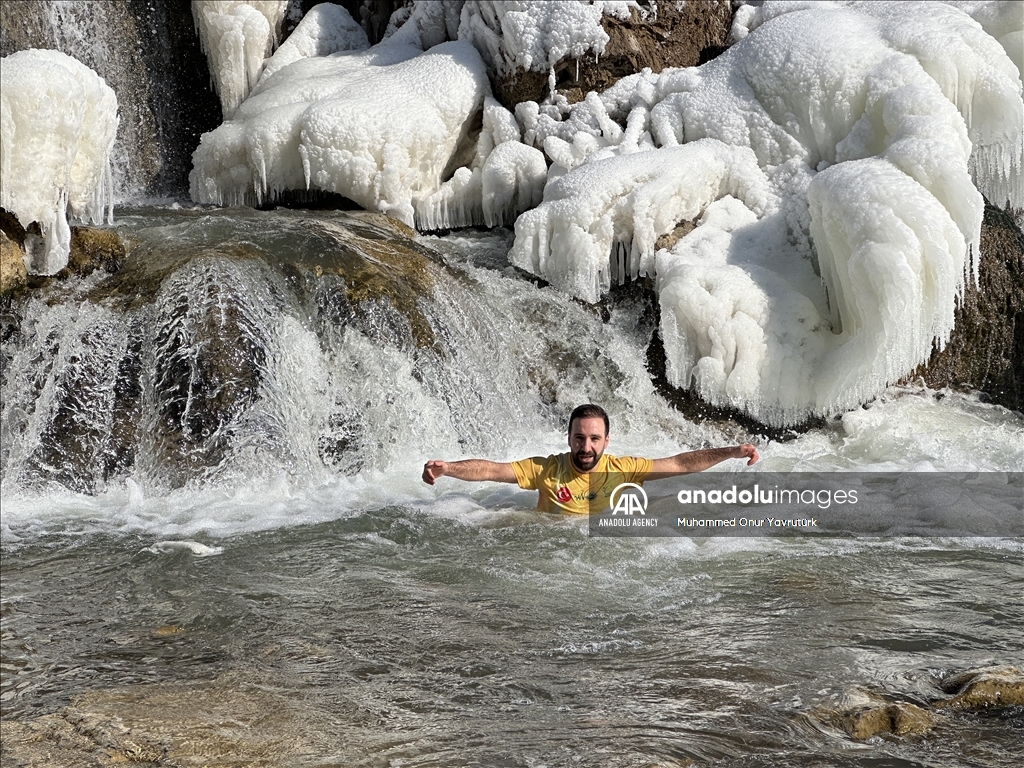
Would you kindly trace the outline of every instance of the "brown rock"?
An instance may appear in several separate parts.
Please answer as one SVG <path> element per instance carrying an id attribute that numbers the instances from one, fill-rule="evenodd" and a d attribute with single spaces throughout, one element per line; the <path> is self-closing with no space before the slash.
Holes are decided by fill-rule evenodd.
<path id="1" fill-rule="evenodd" d="M 9 238 L 6 232 L 0 231 L 0 295 L 7 296 L 19 290 L 27 284 L 27 272 L 24 262 L 24 253 L 19 243 Z"/>
<path id="2" fill-rule="evenodd" d="M 91 227 L 72 227 L 71 249 L 68 264 L 65 269 L 68 273 L 80 276 L 85 276 L 100 268 L 108 272 L 116 272 L 125 259 L 126 249 L 116 230 Z"/>
<path id="3" fill-rule="evenodd" d="M 655 243 L 655 251 L 663 249 L 670 249 L 683 237 L 688 234 L 696 228 L 696 221 L 684 221 L 677 224 L 672 232 L 667 233 L 659 237 Z"/>
<path id="4" fill-rule="evenodd" d="M 295 755 L 317 753 L 319 736 L 285 700 L 254 685 L 218 680 L 206 683 L 170 683 L 92 691 L 79 696 L 58 713 L 21 721 L 3 720 L 4 764 L 34 768 L 135 765 L 194 766 L 231 765 L 276 768 L 295 764 Z"/>
<path id="5" fill-rule="evenodd" d="M 836 708 L 818 708 L 809 713 L 813 718 L 831 727 L 843 730 L 854 739 L 865 740 L 877 735 L 891 735 L 902 736 L 926 733 L 935 726 L 935 716 L 927 710 L 909 702 L 889 700 L 875 693 L 857 687 L 846 692 Z"/>
<path id="6" fill-rule="evenodd" d="M 658 2 L 657 15 L 651 14 L 645 21 L 634 7 L 629 20 L 619 20 L 607 15 L 602 18 L 602 25 L 609 38 L 605 51 L 595 60 L 591 55 L 578 59 L 564 58 L 555 65 L 557 91 L 564 94 L 571 103 L 582 100 L 588 91 L 602 92 L 623 77 L 649 68 L 656 73 L 666 68 L 695 66 L 716 56 L 726 48 L 733 15 L 732 4 L 727 0 L 692 0 L 684 4 L 669 2 Z M 517 71 L 505 78 L 497 78 L 494 84 L 495 97 L 510 110 L 523 101 L 541 101 L 548 96 L 548 73 Z"/>
<path id="7" fill-rule="evenodd" d="M 1017 668 L 1010 666 L 1002 666 L 971 670 L 948 677 L 941 684 L 942 691 L 954 695 L 935 704 L 935 709 L 976 710 L 1014 706 L 1024 706 L 1024 674 Z"/>
<path id="8" fill-rule="evenodd" d="M 955 326 L 950 339 L 942 351 L 935 350 L 927 363 L 916 370 L 908 380 L 922 381 L 931 388 L 949 387 L 981 391 L 986 400 L 1014 410 L 1024 410 L 1024 235 L 1008 213 L 986 203 L 981 236 L 979 287 L 969 280 L 961 306 L 956 309 Z"/>

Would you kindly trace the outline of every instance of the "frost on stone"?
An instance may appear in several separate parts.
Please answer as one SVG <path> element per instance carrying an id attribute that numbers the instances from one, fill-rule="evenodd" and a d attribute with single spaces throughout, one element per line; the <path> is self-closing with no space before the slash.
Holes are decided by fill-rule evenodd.
<path id="1" fill-rule="evenodd" d="M 30 273 L 52 274 L 63 268 L 68 261 L 71 235 L 68 216 L 93 223 L 112 220 L 113 194 L 110 161 L 118 124 L 117 101 L 114 91 L 90 68 L 59 51 L 31 49 L 17 52 L 0 60 L 0 206 L 16 216 L 24 227 L 38 221 L 43 237 L 41 252 L 28 254 Z"/>
<path id="2" fill-rule="evenodd" d="M 223 114 L 227 118 L 231 116 L 256 84 L 263 70 L 264 62 L 278 42 L 281 24 L 288 10 L 288 0 L 192 0 L 192 11 L 202 48 L 207 57 L 214 88 L 220 98 Z"/>
<path id="3" fill-rule="evenodd" d="M 336 193 L 414 226 L 416 202 L 434 194 L 458 164 L 459 154 L 467 145 L 472 152 L 472 119 L 480 113 L 489 88 L 483 63 L 473 46 L 460 42 L 443 43 L 426 52 L 395 37 L 366 51 L 298 59 L 261 82 L 232 118 L 204 136 L 193 156 L 193 170 L 190 176 L 191 197 L 196 201 L 224 205 L 262 204 L 287 190 Z"/>
<path id="4" fill-rule="evenodd" d="M 512 262 L 591 302 L 615 281 L 641 274 L 656 276 L 669 380 L 717 405 L 740 409 L 769 424 L 785 424 L 854 407 L 913 370 L 948 339 L 965 279 L 974 279 L 983 205 L 979 190 L 995 203 L 1021 207 L 1024 114 L 1019 73 L 1000 43 L 962 10 L 938 3 L 767 3 L 742 17 L 744 35 L 728 52 L 699 68 L 637 73 L 579 103 L 519 104 L 516 111 L 526 142 L 543 147 L 552 164 L 542 204 L 518 219 Z M 668 250 L 654 244 L 684 219 L 698 225 Z"/>

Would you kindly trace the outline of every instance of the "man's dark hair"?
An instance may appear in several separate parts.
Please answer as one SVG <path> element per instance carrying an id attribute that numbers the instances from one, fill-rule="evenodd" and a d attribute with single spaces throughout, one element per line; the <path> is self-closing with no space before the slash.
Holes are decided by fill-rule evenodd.
<path id="1" fill-rule="evenodd" d="M 605 410 L 596 404 L 588 403 L 579 406 L 573 410 L 570 416 L 568 424 L 568 433 L 571 437 L 573 423 L 576 419 L 591 418 L 603 418 L 605 429 L 605 435 L 608 435 L 610 430 L 609 418 Z"/>

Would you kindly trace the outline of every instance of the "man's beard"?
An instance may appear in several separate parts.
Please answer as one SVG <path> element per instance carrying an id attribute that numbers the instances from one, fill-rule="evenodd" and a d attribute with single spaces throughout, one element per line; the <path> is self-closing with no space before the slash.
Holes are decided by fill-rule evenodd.
<path id="1" fill-rule="evenodd" d="M 579 452 L 571 454 L 573 463 L 577 470 L 588 471 L 594 468 L 600 458 L 600 453 L 589 452 Z"/>

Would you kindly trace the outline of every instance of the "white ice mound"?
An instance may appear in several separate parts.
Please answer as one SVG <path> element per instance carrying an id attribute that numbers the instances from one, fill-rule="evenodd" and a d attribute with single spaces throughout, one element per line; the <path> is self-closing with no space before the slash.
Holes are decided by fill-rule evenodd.
<path id="1" fill-rule="evenodd" d="M 513 223 L 521 213 L 537 206 L 541 201 L 549 167 L 542 152 L 520 142 L 521 136 L 515 117 L 491 96 L 485 98 L 481 131 L 477 138 L 474 155 L 470 164 L 459 168 L 435 193 L 415 201 L 416 226 L 426 230 L 449 229 L 474 225 L 499 226 Z"/>
<path id="2" fill-rule="evenodd" d="M 340 194 L 371 210 L 378 210 L 413 226 L 415 202 L 438 191 L 460 146 L 472 147 L 472 118 L 480 112 L 489 89 L 483 62 L 471 44 L 448 42 L 424 52 L 415 46 L 389 42 L 365 51 L 297 60 L 262 81 L 238 110 L 234 118 L 204 136 L 194 154 L 190 185 L 194 201 L 224 205 L 258 204 L 287 190 L 331 192 Z"/>
<path id="3" fill-rule="evenodd" d="M 68 216 L 100 224 L 106 209 L 108 221 L 112 221 L 113 198 L 110 157 L 119 123 L 115 92 L 92 69 L 58 51 L 31 49 L 17 52 L 0 60 L 0 204 L 25 226 L 38 221 L 44 238 L 42 253 L 30 254 L 29 272 L 51 275 L 64 267 L 68 261 L 71 235 Z"/>
<path id="4" fill-rule="evenodd" d="M 541 143 L 554 164 L 542 204 L 518 220 L 512 261 L 591 302 L 615 280 L 638 274 L 656 275 L 669 380 L 717 405 L 740 409 L 769 424 L 783 425 L 852 408 L 910 372 L 950 337 L 956 302 L 974 266 L 984 204 L 975 184 L 994 201 L 1020 206 L 1024 111 L 1019 76 L 998 42 L 954 6 L 921 3 L 765 3 L 750 33 L 726 53 L 701 68 L 637 74 L 567 110 L 556 105 L 519 105 L 527 139 Z M 697 227 L 668 250 L 653 245 L 681 220 L 698 218 Z"/>
<path id="5" fill-rule="evenodd" d="M 256 84 L 262 72 L 265 58 L 270 55 L 277 42 L 281 24 L 288 9 L 288 0 L 192 0 L 193 15 L 203 51 L 207 57 L 214 87 L 220 99 L 224 118 L 230 117 Z"/>
<path id="6" fill-rule="evenodd" d="M 365 32 L 352 18 L 346 9 L 332 3 L 322 3 L 311 8 L 298 25 L 265 65 L 260 80 L 265 79 L 284 67 L 300 59 L 329 55 L 343 51 L 363 50 L 369 47 L 369 41 Z"/>

